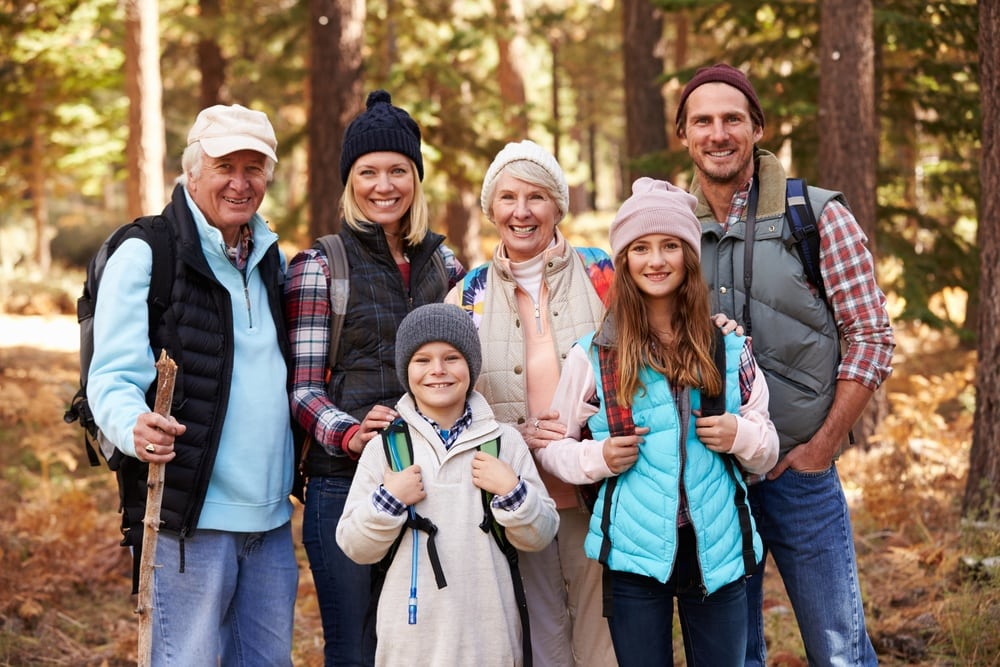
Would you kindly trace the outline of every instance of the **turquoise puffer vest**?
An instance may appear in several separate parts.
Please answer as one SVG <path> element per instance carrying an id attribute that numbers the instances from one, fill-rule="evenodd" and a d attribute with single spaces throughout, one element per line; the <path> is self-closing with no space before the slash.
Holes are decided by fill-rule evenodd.
<path id="1" fill-rule="evenodd" d="M 679 479 L 682 469 L 689 514 L 695 533 L 704 589 L 708 595 L 745 575 L 740 526 L 734 499 L 736 490 L 723 457 L 704 446 L 695 435 L 694 418 L 690 419 L 682 447 L 680 415 L 668 382 L 663 376 L 644 366 L 639 375 L 647 390 L 634 400 L 632 414 L 635 425 L 650 427 L 635 464 L 619 477 L 613 492 L 609 533 L 611 545 L 607 563 L 611 570 L 640 574 L 666 583 L 672 572 L 677 550 L 677 517 L 680 495 Z M 741 402 L 739 384 L 739 360 L 744 344 L 742 336 L 726 335 L 726 411 L 738 414 Z M 604 536 L 601 528 L 608 485 L 600 488 L 585 543 L 588 558 L 599 559 Z M 582 338 L 580 343 L 588 352 L 595 374 L 598 398 L 605 406 L 604 391 L 596 349 L 592 345 L 593 334 Z M 608 417 L 603 409 L 587 421 L 595 439 L 609 437 Z M 758 563 L 763 554 L 762 543 L 754 527 L 753 540 L 755 556 Z M 701 408 L 700 392 L 693 388 L 690 393 L 692 411 Z"/>

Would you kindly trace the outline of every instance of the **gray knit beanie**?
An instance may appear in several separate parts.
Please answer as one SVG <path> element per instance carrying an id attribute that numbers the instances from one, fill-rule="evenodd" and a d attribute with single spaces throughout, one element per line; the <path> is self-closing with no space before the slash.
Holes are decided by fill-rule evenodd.
<path id="1" fill-rule="evenodd" d="M 444 342 L 450 344 L 462 354 L 468 364 L 470 377 L 469 393 L 471 392 L 477 381 L 482 365 L 481 346 L 477 330 L 469 314 L 459 306 L 452 304 L 436 303 L 421 306 L 410 312 L 402 321 L 397 331 L 395 351 L 395 360 L 397 377 L 407 392 L 411 391 L 408 381 L 408 365 L 412 357 L 422 345 L 432 342 Z"/>

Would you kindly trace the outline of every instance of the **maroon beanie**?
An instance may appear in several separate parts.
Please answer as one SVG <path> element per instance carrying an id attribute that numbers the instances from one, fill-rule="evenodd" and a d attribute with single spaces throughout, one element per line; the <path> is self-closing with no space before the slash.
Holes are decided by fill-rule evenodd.
<path id="1" fill-rule="evenodd" d="M 681 122 L 685 115 L 685 105 L 689 96 L 695 89 L 704 84 L 717 82 L 727 84 L 737 89 L 744 94 L 748 101 L 751 117 L 755 124 L 764 129 L 764 115 L 756 93 L 747 76 L 740 70 L 724 63 L 719 63 L 713 66 L 699 68 L 683 89 L 678 107 L 675 125 L 679 133 Z"/>

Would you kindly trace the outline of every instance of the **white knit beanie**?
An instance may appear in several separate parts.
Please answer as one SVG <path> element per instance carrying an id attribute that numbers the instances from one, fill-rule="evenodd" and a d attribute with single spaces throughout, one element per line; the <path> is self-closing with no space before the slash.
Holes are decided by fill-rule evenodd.
<path id="1" fill-rule="evenodd" d="M 642 176 L 633 183 L 631 196 L 623 203 L 610 226 L 609 241 L 614 257 L 636 239 L 648 234 L 657 233 L 674 236 L 688 243 L 700 258 L 701 250 L 701 226 L 694 213 L 697 203 L 697 198 L 671 183 Z"/>
<path id="2" fill-rule="evenodd" d="M 481 208 L 488 217 L 491 203 L 489 199 L 492 192 L 494 182 L 499 176 L 504 167 L 513 162 L 523 160 L 533 162 L 546 170 L 558 185 L 559 190 L 555 193 L 555 202 L 561 214 L 565 215 L 569 209 L 569 189 L 563 171 L 553 155 L 537 144 L 529 140 L 525 140 L 515 143 L 509 143 L 498 153 L 489 167 L 484 178 L 481 194 Z"/>

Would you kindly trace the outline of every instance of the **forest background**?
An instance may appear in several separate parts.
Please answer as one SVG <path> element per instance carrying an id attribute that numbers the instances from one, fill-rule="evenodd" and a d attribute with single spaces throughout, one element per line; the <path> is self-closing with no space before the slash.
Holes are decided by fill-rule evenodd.
<path id="1" fill-rule="evenodd" d="M 792 174 L 846 193 L 876 252 L 879 282 L 889 297 L 898 339 L 893 375 L 858 429 L 863 443 L 840 462 L 851 501 L 871 631 L 883 664 L 1000 665 L 1000 531 L 997 524 L 1000 472 L 1000 373 L 997 369 L 1000 305 L 996 296 L 1000 218 L 1000 149 L 996 147 L 1000 10 L 993 0 L 942 2 L 907 0 L 792 0 L 765 2 L 674 0 L 384 0 L 250 0 L 237 6 L 224 0 L 0 0 L 0 596 L 0 664 L 128 664 L 134 661 L 134 620 L 127 594 L 128 558 L 116 545 L 113 483 L 107 470 L 88 468 L 77 430 L 60 420 L 76 385 L 74 309 L 86 261 L 111 229 L 139 214 L 159 212 L 177 174 L 186 133 L 199 109 L 214 103 L 238 103 L 267 112 L 278 132 L 280 164 L 262 209 L 290 254 L 338 226 L 340 135 L 371 89 L 383 87 L 418 120 L 424 133 L 425 184 L 436 226 L 469 267 L 489 256 L 496 236 L 478 211 L 479 185 L 489 162 L 506 141 L 532 138 L 557 154 L 571 184 L 571 215 L 561 226 L 575 244 L 606 246 L 606 227 L 637 174 L 689 181 L 688 157 L 673 135 L 673 116 L 682 85 L 698 66 L 726 60 L 750 73 L 768 120 L 762 147 L 778 153 Z M 772 664 L 799 665 L 805 660 L 779 581 L 768 580 L 768 636 Z M 318 616 L 306 565 L 298 605 L 296 664 L 318 664 Z"/>

